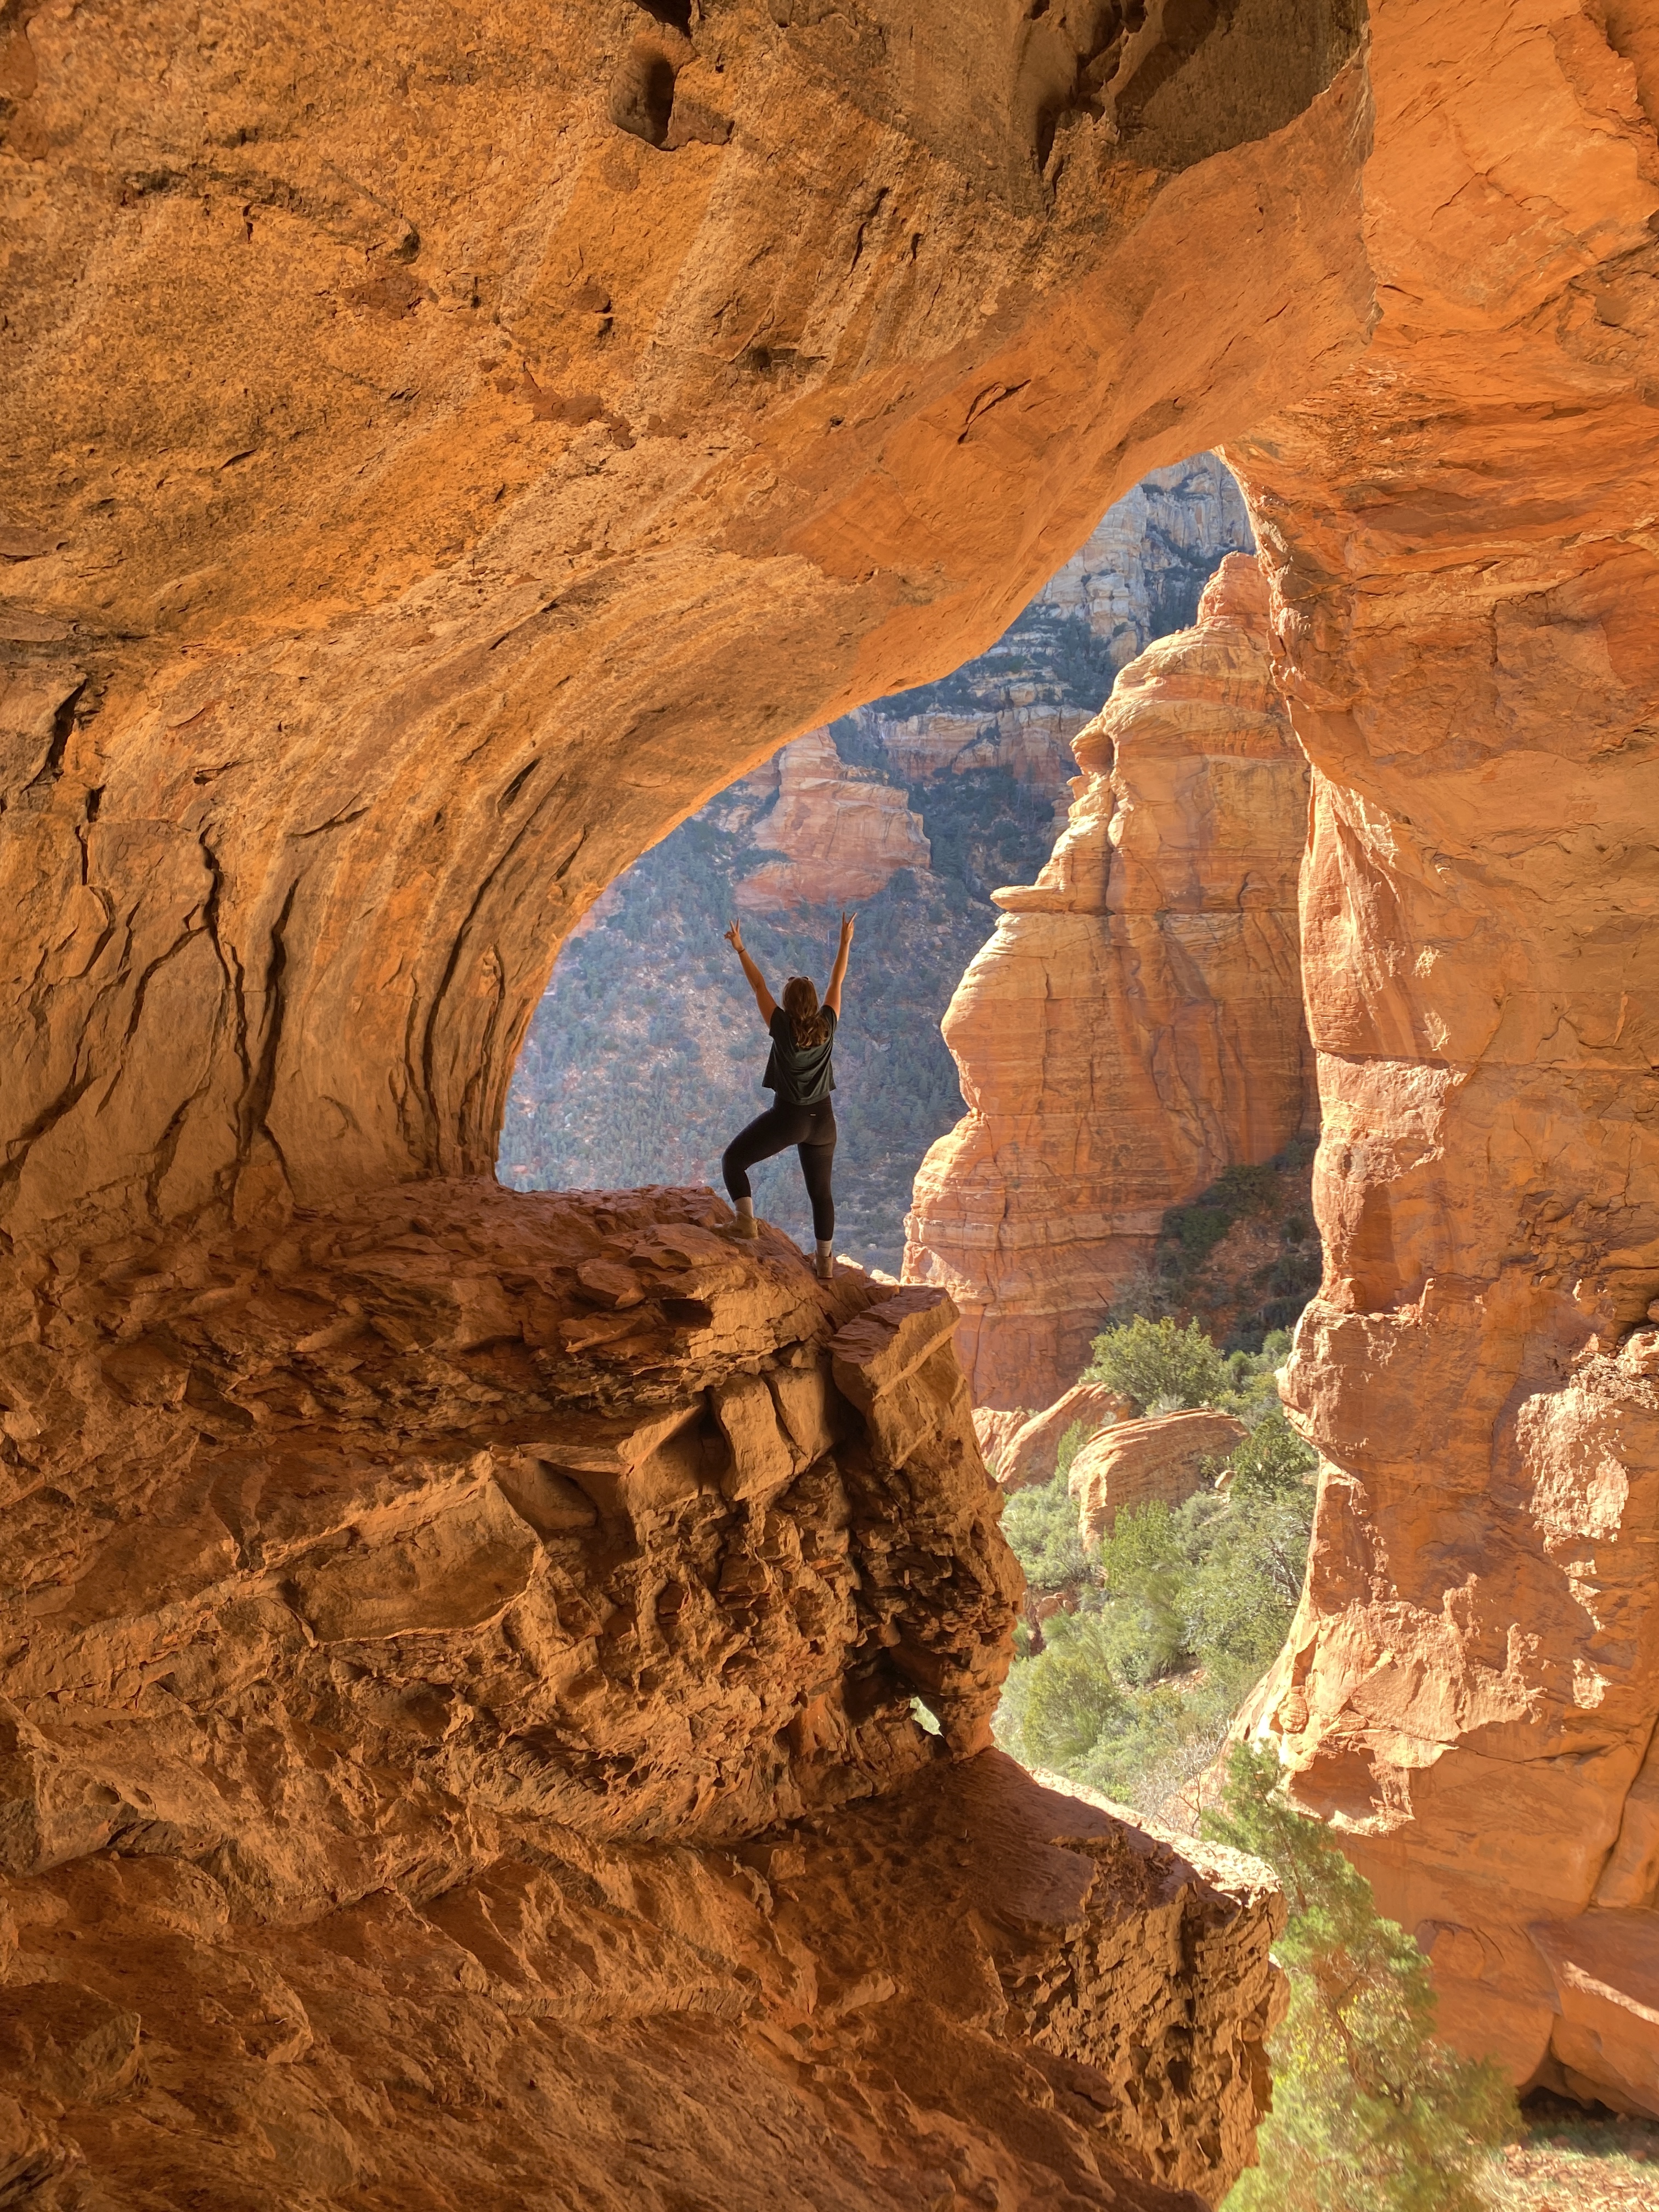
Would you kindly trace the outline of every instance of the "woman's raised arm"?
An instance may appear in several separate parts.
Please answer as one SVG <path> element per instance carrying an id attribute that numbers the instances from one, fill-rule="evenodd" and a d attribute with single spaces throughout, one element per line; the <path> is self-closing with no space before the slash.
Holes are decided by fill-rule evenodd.
<path id="1" fill-rule="evenodd" d="M 739 924 L 734 921 L 725 933 L 726 939 L 738 953 L 744 975 L 751 988 L 763 1023 L 769 1026 L 777 1006 L 760 970 L 742 943 Z"/>
<path id="2" fill-rule="evenodd" d="M 842 992 L 846 973 L 855 924 L 855 917 L 843 911 L 841 919 L 841 930 L 839 947 L 823 1004 L 840 1019 Z"/>

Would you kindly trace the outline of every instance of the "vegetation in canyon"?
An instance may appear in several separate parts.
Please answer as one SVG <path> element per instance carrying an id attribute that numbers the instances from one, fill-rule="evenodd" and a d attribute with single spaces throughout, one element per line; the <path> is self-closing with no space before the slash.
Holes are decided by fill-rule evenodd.
<path id="1" fill-rule="evenodd" d="M 1053 1479 L 1016 1492 L 1005 1506 L 1003 1529 L 1023 1561 L 1031 1590 L 1058 1601 L 1012 1668 L 997 1723 L 1004 1745 L 1032 1765 L 1055 1770 L 1154 1814 L 1215 1758 L 1236 1710 L 1284 1642 L 1301 1588 L 1312 1520 L 1311 1455 L 1279 1411 L 1272 1374 L 1288 1346 L 1284 1335 L 1269 1337 L 1262 1352 L 1223 1353 L 1197 1324 L 1139 1317 L 1103 1333 L 1085 1377 L 1107 1382 L 1144 1413 L 1212 1406 L 1242 1418 L 1249 1432 L 1218 1474 L 1225 1487 L 1206 1487 L 1176 1509 L 1156 1501 L 1121 1514 L 1099 1545 L 1085 1552 L 1067 1479 L 1080 1433 L 1062 1439 Z"/>
<path id="2" fill-rule="evenodd" d="M 1084 1435 L 1080 1424 L 1060 1440 L 1053 1479 L 1009 1498 L 1002 1523 L 1039 1598 L 1057 1603 L 1014 1665 L 998 1717 L 999 1739 L 1029 1765 L 1062 1774 L 1150 1814 L 1170 1811 L 1220 1754 L 1235 1715 L 1285 1642 L 1304 1577 L 1312 1517 L 1314 1457 L 1279 1410 L 1273 1372 L 1289 1346 L 1284 1333 L 1268 1334 L 1259 1353 L 1222 1350 L 1195 1322 L 1139 1315 L 1109 1328 L 1097 1341 L 1085 1378 L 1107 1383 L 1143 1415 L 1212 1407 L 1243 1419 L 1249 1431 L 1206 1487 L 1176 1509 L 1157 1501 L 1122 1513 L 1098 1545 L 1085 1549 L 1067 1477 Z M 1277 1954 L 1292 1978 L 1292 2008 L 1274 2045 L 1275 2105 L 1260 2138 L 1261 2165 L 1243 2177 L 1228 2200 L 1232 2212 L 1475 2212 L 1488 2203 L 1489 2152 L 1515 2130 L 1514 2098 L 1498 2068 L 1462 2060 L 1432 2039 L 1435 2003 L 1427 1960 L 1409 1935 L 1376 1913 L 1370 1889 L 1322 1825 L 1294 1812 L 1277 1791 L 1277 1759 L 1239 1746 L 1231 1757 L 1223 1810 L 1202 1815 L 1204 1832 L 1267 1861 L 1284 1886 L 1292 1914 Z"/>
<path id="3" fill-rule="evenodd" d="M 1279 1761 L 1272 1752 L 1237 1746 L 1229 1760 L 1225 1810 L 1204 1816 L 1205 1834 L 1265 1860 L 1280 1880 L 1291 1912 L 1274 1953 L 1291 1978 L 1291 2010 L 1273 2045 L 1275 2101 L 1258 2137 L 1259 2165 L 1244 2174 L 1227 2197 L 1228 2212 L 1486 2212 L 1491 2153 L 1516 2129 L 1515 2094 L 1498 2065 L 1461 2057 L 1433 2037 L 1437 2006 L 1428 1960 L 1411 1936 L 1376 1911 L 1370 1884 L 1351 1866 L 1326 1826 L 1292 1809 L 1280 1791 Z"/>
<path id="4" fill-rule="evenodd" d="M 1322 1255 L 1311 1205 L 1311 1170 L 1317 1139 L 1310 1133 L 1298 1135 L 1276 1157 L 1262 1164 L 1233 1165 L 1192 1201 L 1166 1210 L 1150 1261 L 1121 1289 L 1107 1318 L 1115 1326 L 1140 1316 L 1197 1318 L 1206 1333 L 1229 1349 L 1261 1350 L 1267 1337 L 1291 1330 L 1321 1279 Z"/>

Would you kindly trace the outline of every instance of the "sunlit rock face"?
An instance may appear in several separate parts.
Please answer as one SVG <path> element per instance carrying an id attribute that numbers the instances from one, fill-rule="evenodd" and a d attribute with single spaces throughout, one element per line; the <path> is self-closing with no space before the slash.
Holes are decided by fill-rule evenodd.
<path id="1" fill-rule="evenodd" d="M 1307 770 L 1272 677 L 1265 584 L 1254 558 L 1230 555 L 1206 590 L 1196 627 L 1159 641 L 1122 672 L 1105 709 L 1073 742 L 1082 775 L 1066 830 L 1035 886 L 996 892 L 1006 918 L 964 977 L 945 1022 L 970 1111 L 929 1153 L 916 1180 L 905 1261 L 906 1279 L 946 1285 L 963 1313 L 963 1352 L 977 1397 L 994 1406 L 1044 1404 L 1076 1379 L 1114 1293 L 1148 1257 L 1166 1209 L 1197 1196 L 1227 1166 L 1272 1158 L 1310 1118 L 1311 1083 L 1297 963 L 1297 881 L 1307 821 Z"/>
<path id="2" fill-rule="evenodd" d="M 1333 391 L 1230 448 L 1257 518 L 1294 725 L 1314 768 L 1303 960 L 1325 1130 L 1314 1187 L 1327 1267 L 1287 1377 L 1292 1411 L 1327 1460 L 1304 1611 L 1261 1714 L 1294 1770 L 1301 1801 L 1335 1820 L 1382 1901 L 1431 1948 L 1448 2027 L 1514 2069 L 1649 2112 L 1659 2110 L 1659 1882 L 1650 1747 L 1659 1702 L 1659 1407 L 1647 1312 L 1659 1289 L 1659 1106 L 1653 833 L 1659 586 L 1652 546 L 1659 41 L 1645 9 L 1547 8 L 1526 30 L 1496 34 L 1496 12 L 1380 8 L 1372 21 L 1376 131 L 1367 229 L 1382 312 L 1364 363 Z M 1430 58 L 1443 93 L 1425 104 Z"/>
<path id="3" fill-rule="evenodd" d="M 1128 1401 L 1103 1383 L 1084 1381 L 1072 1386 L 1053 1405 L 1036 1413 L 975 1408 L 975 1428 L 992 1474 L 1005 1493 L 1051 1479 L 1055 1472 L 1060 1445 L 1073 1428 L 1078 1429 L 1079 1447 L 1115 1423 L 1132 1419 L 1135 1410 Z"/>
<path id="4" fill-rule="evenodd" d="M 1079 1540 L 1091 1547 L 1112 1532 L 1119 1515 L 1156 1503 L 1176 1508 L 1213 1480 L 1213 1468 L 1248 1433 L 1243 1423 L 1224 1412 L 1172 1412 L 1118 1424 L 1084 1441 L 1068 1472 L 1068 1487 L 1078 1505 Z"/>
<path id="5" fill-rule="evenodd" d="M 763 790 L 769 783 L 773 803 L 753 825 L 751 835 L 761 864 L 738 883 L 733 896 L 746 912 L 787 912 L 799 906 L 860 901 L 874 895 L 901 869 L 927 869 L 931 853 L 920 817 L 909 810 L 903 793 L 881 779 L 842 763 L 827 729 L 799 738 L 748 781 Z"/>

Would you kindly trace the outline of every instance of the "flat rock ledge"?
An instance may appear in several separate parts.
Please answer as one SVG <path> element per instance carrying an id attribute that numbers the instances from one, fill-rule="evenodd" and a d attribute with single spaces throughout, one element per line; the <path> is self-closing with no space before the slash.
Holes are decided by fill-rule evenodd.
<path id="1" fill-rule="evenodd" d="M 520 1196 L 466 1180 L 402 1187 L 263 1232 L 167 1233 L 10 1261 L 0 1283 L 4 1642 L 0 1658 L 0 2202 L 42 2212 L 393 2212 L 530 2207 L 735 2212 L 952 2205 L 1158 2208 L 1216 2203 L 1251 2153 L 1282 1984 L 1268 1954 L 1283 1905 L 1259 1866 L 1150 1833 L 985 1749 L 1019 1590 L 951 1344 L 955 1310 L 935 1291 L 888 1292 L 853 1269 L 824 1285 L 781 1237 L 739 1246 L 707 1190 Z"/>

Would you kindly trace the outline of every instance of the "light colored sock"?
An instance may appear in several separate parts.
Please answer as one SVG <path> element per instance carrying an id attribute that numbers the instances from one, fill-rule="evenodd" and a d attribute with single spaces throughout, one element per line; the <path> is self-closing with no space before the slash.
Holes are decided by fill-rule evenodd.
<path id="1" fill-rule="evenodd" d="M 821 1260 L 829 1257 L 832 1252 L 833 1238 L 820 1238 L 816 1241 L 816 1254 Z"/>
<path id="2" fill-rule="evenodd" d="M 738 1218 L 753 1218 L 753 1204 L 752 1196 L 738 1197 L 734 1202 Z"/>

